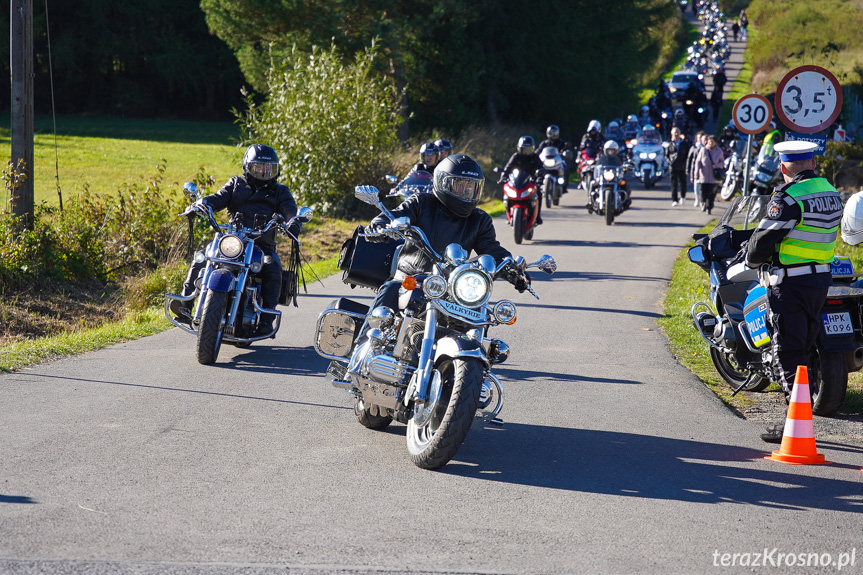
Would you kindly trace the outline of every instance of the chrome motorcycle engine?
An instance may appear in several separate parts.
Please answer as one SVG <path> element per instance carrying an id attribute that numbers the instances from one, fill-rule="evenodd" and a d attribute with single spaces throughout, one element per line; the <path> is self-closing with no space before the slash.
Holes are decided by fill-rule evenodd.
<path id="1" fill-rule="evenodd" d="M 369 339 L 353 352 L 347 372 L 347 376 L 353 385 L 362 393 L 363 399 L 366 404 L 377 405 L 393 409 L 397 407 L 409 380 L 415 371 L 414 367 L 396 359 L 387 351 L 380 338 L 380 331 L 373 329 L 369 331 Z"/>

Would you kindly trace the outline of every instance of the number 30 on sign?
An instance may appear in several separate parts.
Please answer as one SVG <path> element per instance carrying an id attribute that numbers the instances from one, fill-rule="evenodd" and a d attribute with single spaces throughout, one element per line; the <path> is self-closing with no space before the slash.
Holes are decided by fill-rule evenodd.
<path id="1" fill-rule="evenodd" d="M 841 86 L 834 75 L 822 67 L 811 65 L 797 67 L 787 74 L 778 85 L 775 98 L 777 116 L 788 128 L 803 133 L 816 133 L 829 127 L 836 119 L 841 112 L 843 97 Z"/>
<path id="2" fill-rule="evenodd" d="M 765 98 L 757 94 L 748 94 L 738 99 L 732 111 L 732 118 L 735 125 L 743 134 L 756 134 L 762 132 L 769 124 L 772 119 L 772 109 L 769 101 Z"/>

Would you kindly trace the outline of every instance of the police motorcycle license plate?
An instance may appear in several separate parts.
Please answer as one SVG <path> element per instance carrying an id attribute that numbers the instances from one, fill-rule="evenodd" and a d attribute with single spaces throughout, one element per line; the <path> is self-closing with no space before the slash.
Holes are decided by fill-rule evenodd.
<path id="1" fill-rule="evenodd" d="M 844 257 L 836 257 L 831 263 L 831 273 L 833 277 L 851 277 L 855 274 L 852 262 L 851 262 L 850 258 Z"/>
<path id="2" fill-rule="evenodd" d="M 851 334 L 853 335 L 853 327 L 850 318 L 850 313 L 846 312 L 836 312 L 832 313 L 822 313 L 822 319 L 827 336 L 841 336 Z"/>

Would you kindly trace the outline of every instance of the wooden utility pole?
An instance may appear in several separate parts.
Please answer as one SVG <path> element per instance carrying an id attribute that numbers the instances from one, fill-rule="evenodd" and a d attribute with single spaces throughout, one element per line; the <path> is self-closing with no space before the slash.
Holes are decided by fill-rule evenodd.
<path id="1" fill-rule="evenodd" d="M 25 225 L 29 227 L 32 221 L 34 207 L 33 160 L 34 125 L 33 112 L 33 38 L 32 23 L 33 19 L 32 0 L 12 0 L 10 19 L 11 49 L 10 57 L 11 77 L 11 152 L 12 170 L 18 173 L 12 175 L 11 205 L 12 213 L 17 216 L 23 216 Z"/>

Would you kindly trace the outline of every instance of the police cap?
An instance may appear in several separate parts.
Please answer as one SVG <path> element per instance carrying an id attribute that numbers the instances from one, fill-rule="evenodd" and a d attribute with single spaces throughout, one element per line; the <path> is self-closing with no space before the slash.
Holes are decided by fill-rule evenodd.
<path id="1" fill-rule="evenodd" d="M 812 159 L 817 148 L 817 144 L 811 142 L 799 140 L 780 142 L 774 146 L 774 150 L 779 153 L 781 162 L 792 162 L 800 160 L 805 160 Z"/>

